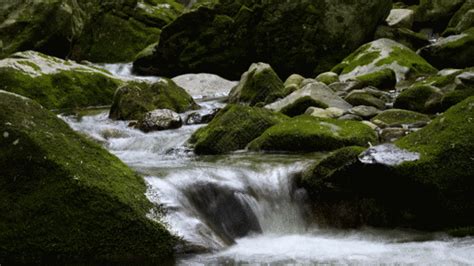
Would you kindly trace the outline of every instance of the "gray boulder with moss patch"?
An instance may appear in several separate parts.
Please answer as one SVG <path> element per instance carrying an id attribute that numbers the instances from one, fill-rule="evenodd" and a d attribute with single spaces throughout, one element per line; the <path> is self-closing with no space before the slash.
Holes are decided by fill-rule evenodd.
<path id="1" fill-rule="evenodd" d="M 307 1 L 288 1 L 272 0 L 268 1 L 244 0 L 222 0 L 212 8 L 201 8 L 184 14 L 163 29 L 158 46 L 152 56 L 135 61 L 134 68 L 137 72 L 167 76 L 176 76 L 184 73 L 209 72 L 231 79 L 238 79 L 251 63 L 260 61 L 269 63 L 280 77 L 287 77 L 295 72 L 308 77 L 326 71 L 356 48 L 370 39 L 378 24 L 383 21 L 390 11 L 392 3 L 388 0 L 374 1 L 327 1 L 323 0 Z M 361 14 L 370 14 L 370 16 L 361 16 Z"/>
<path id="2" fill-rule="evenodd" d="M 304 113 L 310 106 L 323 108 L 334 107 L 344 110 L 349 110 L 352 106 L 334 93 L 330 88 L 323 83 L 314 81 L 295 91 L 286 97 L 269 105 L 265 106 L 265 108 L 275 111 L 283 113 L 290 116 L 295 116 Z"/>
<path id="3" fill-rule="evenodd" d="M 253 63 L 250 67 L 248 71 L 243 74 L 238 85 L 231 90 L 229 97 L 229 103 L 243 103 L 248 104 L 251 106 L 261 103 L 266 104 L 279 97 L 284 94 L 284 84 L 271 67 L 270 65 L 263 63 Z"/>
<path id="4" fill-rule="evenodd" d="M 190 141 L 194 146 L 195 153 L 200 154 L 220 154 L 243 149 L 253 140 L 261 135 L 267 129 L 272 126 L 282 122 L 288 119 L 284 114 L 274 113 L 266 109 L 239 105 L 229 105 L 220 111 L 214 119 L 205 127 L 200 129 L 193 134 Z"/>
<path id="5" fill-rule="evenodd" d="M 452 34 L 459 34 L 465 31 L 474 26 L 474 0 L 466 0 L 463 5 L 452 17 L 448 25 L 448 27 L 443 34 L 445 36 Z"/>
<path id="6" fill-rule="evenodd" d="M 420 4 L 415 10 L 415 24 L 419 27 L 425 27 L 432 28 L 439 32 L 444 30 L 446 26 L 449 22 L 453 15 L 456 13 L 466 0 L 420 0 Z"/>
<path id="7" fill-rule="evenodd" d="M 331 70 L 340 74 L 340 79 L 344 81 L 352 79 L 357 79 L 361 77 L 365 79 L 376 79 L 380 76 L 385 75 L 385 71 L 392 70 L 396 76 L 396 81 L 400 81 L 409 79 L 413 79 L 420 76 L 436 73 L 437 70 L 414 52 L 405 46 L 390 39 L 380 39 L 363 45 Z"/>
<path id="8" fill-rule="evenodd" d="M 329 224 L 350 227 L 366 225 L 388 227 L 398 226 L 415 228 L 425 230 L 443 230 L 464 227 L 473 227 L 474 218 L 468 214 L 474 212 L 474 193 L 472 153 L 474 146 L 474 97 L 470 97 L 447 111 L 427 126 L 398 140 L 392 145 L 386 145 L 372 148 L 359 156 L 361 149 L 357 148 L 350 153 L 346 150 L 340 150 L 319 162 L 302 175 L 300 183 L 309 192 L 314 203 L 314 211 L 317 219 L 326 220 Z"/>
<path id="9" fill-rule="evenodd" d="M 32 100 L 0 90 L 0 165 L 5 166 L 0 168 L 0 210 L 2 214 L 0 221 L 0 261 L 14 265 L 19 264 L 110 263 L 142 261 L 153 263 L 172 261 L 173 248 L 177 241 L 160 221 L 160 209 L 149 202 L 145 195 L 146 187 L 144 180 L 118 159 L 97 144 L 74 132 L 64 121 Z"/>
<path id="10" fill-rule="evenodd" d="M 433 65 L 439 68 L 464 68 L 474 66 L 472 59 L 474 57 L 474 27 L 460 34 L 443 38 L 432 44 L 421 48 L 418 52 L 420 55 Z"/>
<path id="11" fill-rule="evenodd" d="M 115 91 L 123 82 L 117 79 L 105 70 L 75 63 L 75 62 L 44 55 L 38 52 L 30 51 L 14 53 L 11 57 L 0 60 L 0 89 L 19 94 L 33 99 L 49 109 L 59 109 L 106 105 L 110 105 Z"/>
<path id="12" fill-rule="evenodd" d="M 139 120 L 143 118 L 145 114 L 157 109 L 168 109 L 180 113 L 191 110 L 199 109 L 199 107 L 194 101 L 192 97 L 182 88 L 176 85 L 171 79 L 162 78 L 158 81 L 153 83 L 143 82 L 129 82 L 118 89 L 115 94 L 113 99 L 113 103 L 110 110 L 109 117 L 118 120 Z"/>
<path id="13" fill-rule="evenodd" d="M 367 146 L 371 143 L 377 143 L 377 136 L 374 130 L 360 122 L 352 121 L 347 121 L 325 118 L 320 118 L 307 115 L 302 115 L 280 123 L 268 129 L 259 137 L 252 141 L 249 145 L 249 149 L 254 150 L 277 151 L 290 151 L 309 152 L 334 150 L 346 146 L 356 145 L 363 146 Z"/>

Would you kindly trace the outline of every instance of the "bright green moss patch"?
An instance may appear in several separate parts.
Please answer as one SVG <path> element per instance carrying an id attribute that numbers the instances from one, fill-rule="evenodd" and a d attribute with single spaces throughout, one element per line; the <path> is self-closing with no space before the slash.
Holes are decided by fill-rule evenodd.
<path id="1" fill-rule="evenodd" d="M 249 142 L 260 136 L 267 128 L 282 122 L 288 119 L 284 114 L 274 113 L 266 109 L 253 107 L 249 107 L 237 105 L 228 105 L 225 109 L 221 110 L 217 116 L 207 126 L 196 131 L 192 137 L 190 142 L 194 144 L 194 149 L 197 154 L 221 154 L 245 148 Z"/>
<path id="2" fill-rule="evenodd" d="M 372 63 L 378 58 L 380 57 L 380 51 L 375 50 L 370 52 L 371 44 L 365 44 L 359 48 L 354 52 L 344 59 L 344 61 L 338 65 L 334 67 L 331 71 L 339 74 L 344 74 L 349 73 L 356 68 L 360 66 L 368 65 Z"/>
<path id="3" fill-rule="evenodd" d="M 367 146 L 371 143 L 377 143 L 377 138 L 376 133 L 369 127 L 359 122 L 353 121 L 346 121 L 313 117 L 308 115 L 302 115 L 274 126 L 265 131 L 262 135 L 249 144 L 249 148 L 253 150 L 282 151 L 299 151 L 308 152 L 334 150 L 346 146 L 356 145 L 361 146 Z"/>
<path id="4" fill-rule="evenodd" d="M 119 88 L 116 92 L 113 98 L 113 103 L 110 112 L 110 118 L 120 120 L 139 120 L 148 112 L 157 109 L 169 109 L 179 113 L 191 110 L 199 109 L 199 107 L 194 101 L 192 97 L 182 88 L 177 85 L 170 79 L 163 78 L 159 81 L 151 84 L 146 82 L 130 82 Z"/>
<path id="5" fill-rule="evenodd" d="M 132 171 L 116 157 L 110 154 L 101 147 L 75 132 L 64 122 L 35 102 L 0 90 L 0 133 L 0 165 L 5 166 L 0 168 L 0 211 L 2 215 L 0 222 L 0 261 L 15 264 L 20 262 L 37 264 L 55 262 L 70 263 L 76 261 L 100 261 L 105 262 L 142 260 L 147 261 L 163 262 L 171 258 L 176 240 L 162 224 L 145 217 L 153 209 L 159 216 L 160 210 L 152 205 L 145 196 L 146 186 L 143 179 Z"/>

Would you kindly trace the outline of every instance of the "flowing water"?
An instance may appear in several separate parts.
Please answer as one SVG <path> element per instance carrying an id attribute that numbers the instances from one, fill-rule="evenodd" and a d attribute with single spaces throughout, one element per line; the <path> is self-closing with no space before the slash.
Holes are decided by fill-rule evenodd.
<path id="1" fill-rule="evenodd" d="M 128 127 L 126 122 L 108 120 L 107 110 L 93 114 L 82 116 L 62 116 L 72 128 L 89 136 L 100 143 L 131 167 L 143 175 L 148 186 L 147 198 L 165 211 L 165 216 L 159 218 L 167 224 L 170 230 L 182 238 L 186 244 L 179 248 L 178 265 L 311 265 L 318 264 L 357 265 L 380 264 L 465 265 L 474 265 L 474 238 L 452 238 L 439 234 L 429 234 L 409 231 L 364 229 L 350 231 L 321 229 L 307 217 L 306 191 L 294 187 L 293 175 L 322 155 L 320 154 L 298 155 L 272 154 L 259 154 L 242 151 L 223 156 L 195 156 L 186 141 L 201 125 L 184 126 L 179 129 L 146 134 Z M 193 95 L 204 109 L 222 108 L 223 104 L 209 96 L 201 97 Z M 154 213 L 150 213 L 150 218 L 157 218 Z"/>

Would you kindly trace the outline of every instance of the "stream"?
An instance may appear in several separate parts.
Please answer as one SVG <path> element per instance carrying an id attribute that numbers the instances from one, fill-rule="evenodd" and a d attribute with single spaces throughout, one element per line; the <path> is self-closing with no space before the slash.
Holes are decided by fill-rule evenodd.
<path id="1" fill-rule="evenodd" d="M 85 134 L 101 144 L 144 177 L 148 187 L 147 194 L 149 200 L 164 210 L 164 217 L 159 217 L 171 231 L 182 238 L 186 244 L 178 248 L 177 265 L 313 265 L 321 264 L 354 265 L 387 264 L 456 265 L 474 265 L 474 237 L 452 238 L 442 234 L 399 230 L 385 230 L 366 228 L 355 230 L 333 230 L 320 228 L 309 216 L 305 191 L 294 186 L 293 175 L 324 155 L 319 153 L 300 155 L 251 153 L 246 151 L 239 151 L 229 155 L 211 156 L 195 156 L 186 141 L 201 125 L 184 126 L 178 129 L 145 134 L 138 130 L 129 128 L 127 122 L 108 120 L 108 110 L 98 110 L 83 115 L 61 116 L 73 129 Z M 227 94 L 232 84 L 209 75 L 203 78 L 212 81 L 207 85 L 196 76 L 187 76 L 176 79 L 181 86 L 200 83 L 196 88 L 186 88 L 204 109 L 224 107 L 220 97 Z M 102 66 L 120 78 L 135 79 L 129 70 L 130 65 L 108 65 Z M 220 91 L 202 88 L 214 84 L 223 85 Z M 149 213 L 150 219 L 158 218 L 155 214 Z"/>

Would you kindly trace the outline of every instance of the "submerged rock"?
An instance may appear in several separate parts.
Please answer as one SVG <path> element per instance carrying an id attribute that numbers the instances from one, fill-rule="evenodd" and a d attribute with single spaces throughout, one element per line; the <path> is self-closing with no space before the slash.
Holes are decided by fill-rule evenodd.
<path id="1" fill-rule="evenodd" d="M 119 88 L 114 95 L 113 103 L 109 115 L 110 118 L 118 120 L 140 120 L 148 112 L 158 109 L 168 109 L 180 113 L 185 111 L 198 109 L 199 107 L 194 101 L 192 97 L 182 88 L 178 86 L 171 80 L 163 78 L 158 81 L 153 83 L 141 82 L 130 82 Z"/>
<path id="2" fill-rule="evenodd" d="M 59 109 L 84 107 L 106 105 L 110 105 L 115 91 L 123 82 L 117 79 L 105 70 L 76 63 L 74 61 L 64 60 L 32 51 L 26 51 L 13 54 L 8 58 L 0 60 L 0 89 L 19 94 L 33 99 L 48 109 Z"/>
<path id="3" fill-rule="evenodd" d="M 339 150 L 317 163 L 303 174 L 300 183 L 309 191 L 314 203 L 314 212 L 318 218 L 332 225 L 351 227 L 364 225 L 390 227 L 399 226 L 429 230 L 441 230 L 474 225 L 473 217 L 465 214 L 474 211 L 473 179 L 474 167 L 471 154 L 474 148 L 474 97 L 471 97 L 451 108 L 427 126 L 398 140 L 392 145 L 375 147 L 361 155 L 363 148 L 348 148 Z"/>
<path id="4" fill-rule="evenodd" d="M 283 113 L 290 116 L 295 116 L 304 113 L 310 106 L 323 108 L 334 107 L 344 110 L 349 110 L 352 106 L 334 93 L 330 88 L 323 83 L 314 81 L 300 89 L 295 91 L 286 97 L 269 105 L 265 106 L 265 108 L 275 111 Z"/>
<path id="5" fill-rule="evenodd" d="M 233 88 L 230 93 L 229 98 L 229 103 L 244 103 L 253 106 L 259 103 L 266 104 L 272 102 L 272 98 L 277 98 L 284 93 L 284 84 L 271 67 L 270 65 L 263 63 L 256 63 L 251 65 L 248 71 L 243 74 L 238 85 Z"/>
<path id="6" fill-rule="evenodd" d="M 220 111 L 214 119 L 205 127 L 200 129 L 193 134 L 190 141 L 194 146 L 195 153 L 200 154 L 220 154 L 246 148 L 247 144 L 262 134 L 268 128 L 274 125 L 283 122 L 289 118 L 284 115 L 267 110 L 262 108 L 250 107 L 238 105 L 229 105 Z"/>
<path id="7" fill-rule="evenodd" d="M 213 8 L 201 8 L 184 14 L 165 28 L 161 34 L 160 42 L 152 56 L 135 61 L 134 68 L 141 73 L 156 74 L 164 76 L 173 76 L 185 73 L 211 72 L 230 79 L 236 79 L 254 62 L 268 62 L 281 77 L 287 77 L 295 72 L 308 77 L 326 71 L 356 48 L 371 38 L 378 23 L 383 21 L 390 11 L 392 3 L 388 0 L 374 1 L 340 1 L 336 2 L 320 0 L 312 1 L 282 1 L 276 0 L 264 1 L 222 0 Z M 360 16 L 370 12 L 371 16 Z"/>
<path id="8" fill-rule="evenodd" d="M 179 114 L 170 110 L 166 109 L 158 109 L 153 111 L 146 113 L 144 117 L 138 122 L 138 128 L 145 132 L 157 131 L 171 129 L 176 129 L 181 127 L 183 123 L 181 118 Z"/>
<path id="9" fill-rule="evenodd" d="M 267 130 L 259 137 L 254 140 L 249 144 L 249 148 L 253 150 L 280 151 L 293 151 L 308 152 L 334 150 L 346 146 L 355 145 L 366 146 L 377 141 L 377 137 L 374 131 L 369 127 L 359 122 L 319 118 L 306 115 L 302 115 L 283 122 L 272 127 Z"/>
<path id="10" fill-rule="evenodd" d="M 2 215 L 0 222 L 0 262 L 11 264 L 25 264 L 104 263 L 130 262 L 137 261 L 166 263 L 172 259 L 173 247 L 177 241 L 158 220 L 161 214 L 160 209 L 150 203 L 145 196 L 146 188 L 143 178 L 137 175 L 116 157 L 80 134 L 76 133 L 64 122 L 32 100 L 0 90 L 0 130 L 1 134 L 0 143 L 0 208 Z"/>

